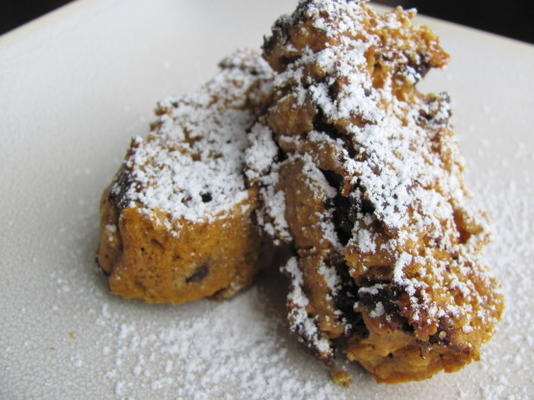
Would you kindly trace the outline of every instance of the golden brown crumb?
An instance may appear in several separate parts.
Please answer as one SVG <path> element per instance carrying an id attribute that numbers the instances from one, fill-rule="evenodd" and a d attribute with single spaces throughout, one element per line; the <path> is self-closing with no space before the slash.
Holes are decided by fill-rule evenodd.
<path id="1" fill-rule="evenodd" d="M 347 372 L 343 370 L 331 370 L 330 373 L 331 380 L 336 384 L 340 386 L 347 387 L 351 385 L 352 383 L 352 379 L 351 375 Z"/>

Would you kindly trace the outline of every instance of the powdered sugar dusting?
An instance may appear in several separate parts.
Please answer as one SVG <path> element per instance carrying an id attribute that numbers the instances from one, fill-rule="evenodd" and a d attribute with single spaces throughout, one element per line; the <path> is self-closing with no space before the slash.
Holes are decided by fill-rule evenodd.
<path id="1" fill-rule="evenodd" d="M 324 278 L 331 295 L 333 296 L 337 295 L 340 289 L 341 281 L 339 275 L 333 266 L 328 265 L 321 261 L 318 271 Z"/>
<path id="2" fill-rule="evenodd" d="M 440 327 L 444 323 L 465 334 L 454 336 L 455 345 L 467 349 L 489 339 L 502 311 L 502 298 L 479 253 L 488 240 L 486 217 L 476 209 L 463 183 L 463 163 L 449 119 L 451 114 L 448 94 L 422 94 L 413 87 L 430 68 L 443 67 L 448 57 L 433 34 L 425 28 L 410 23 L 415 14 L 398 9 L 380 17 L 363 1 L 330 0 L 310 0 L 301 2 L 292 16 L 278 20 L 264 46 L 266 58 L 279 73 L 275 80 L 275 94 L 266 119 L 278 143 L 291 158 L 304 160 L 304 171 L 309 181 L 317 184 L 313 194 L 318 198 L 326 197 L 330 204 L 318 219 L 326 238 L 334 243 L 335 236 L 346 241 L 335 246 L 344 254 L 349 272 L 356 285 L 374 285 L 374 278 L 385 282 L 402 300 L 383 303 L 383 293 L 367 293 L 365 298 L 371 298 L 361 310 L 376 318 L 393 309 L 387 319 L 398 313 L 409 323 L 418 339 L 452 340 Z"/>
<path id="3" fill-rule="evenodd" d="M 251 289 L 247 296 L 235 299 L 230 302 L 195 304 L 200 310 L 195 317 L 182 319 L 178 310 L 157 310 L 167 313 L 177 312 L 177 318 L 160 326 L 153 322 L 131 320 L 121 313 L 104 308 L 97 316 L 95 324 L 106 332 L 101 339 L 106 343 L 106 351 L 102 353 L 105 360 L 111 360 L 113 365 L 110 369 L 101 371 L 104 382 L 111 382 L 116 398 L 136 398 L 139 392 L 167 398 L 208 399 L 214 398 L 233 399 L 237 397 L 250 398 L 279 398 L 288 399 L 304 395 L 309 398 L 334 396 L 340 390 L 334 385 L 319 387 L 312 382 L 301 383 L 290 362 L 291 345 L 285 340 L 280 340 L 280 334 L 287 329 L 285 318 L 267 305 L 263 299 L 264 293 L 256 287 Z M 295 292 L 294 300 L 300 304 L 306 303 L 302 293 Z M 317 347 L 323 351 L 329 350 L 324 340 L 316 340 Z M 257 319 L 258 312 L 265 313 L 270 317 Z M 306 327 L 313 331 L 313 320 Z M 304 360 L 309 357 L 303 353 Z M 328 378 L 325 370 L 323 377 Z"/>
<path id="4" fill-rule="evenodd" d="M 298 268 L 297 259 L 293 257 L 288 260 L 286 265 L 283 269 L 292 279 L 290 291 L 287 297 L 288 301 L 290 329 L 299 335 L 300 340 L 304 341 L 308 346 L 324 356 L 332 355 L 333 350 L 330 341 L 321 335 L 314 316 L 310 316 L 306 308 L 309 304 L 309 300 L 303 290 L 303 278 L 302 271 Z"/>
<path id="5" fill-rule="evenodd" d="M 96 383 L 109 398 L 132 399 L 151 397 L 205 399 L 266 398 L 349 399 L 356 395 L 389 399 L 398 399 L 399 390 L 425 395 L 438 391 L 447 399 L 529 399 L 533 394 L 529 376 L 531 354 L 534 349 L 534 328 L 531 323 L 532 303 L 531 295 L 532 273 L 529 262 L 534 255 L 532 243 L 524 238 L 534 236 L 532 191 L 526 184 L 530 170 L 510 171 L 510 179 L 505 183 L 500 171 L 478 168 L 470 181 L 476 183 L 474 191 L 490 214 L 499 238 L 488 247 L 488 255 L 495 264 L 498 275 L 503 278 L 504 290 L 509 303 L 514 305 L 505 314 L 494 341 L 488 344 L 481 363 L 474 364 L 454 375 L 443 374 L 416 385 L 389 386 L 377 385 L 370 376 L 359 369 L 351 368 L 355 381 L 349 389 L 340 388 L 329 381 L 327 372 L 286 335 L 287 323 L 280 308 L 273 308 L 273 299 L 283 296 L 285 289 L 272 293 L 261 283 L 230 301 L 218 302 L 202 301 L 177 307 L 148 305 L 120 300 L 108 295 L 103 285 L 95 285 L 101 278 L 100 272 L 92 269 L 90 259 L 81 269 L 72 267 L 83 259 L 77 252 L 87 246 L 92 253 L 91 236 L 97 233 L 97 216 L 94 209 L 80 208 L 80 213 L 64 231 L 78 238 L 64 241 L 65 247 L 74 253 L 65 265 L 55 269 L 48 280 L 57 294 L 56 305 L 50 307 L 47 317 L 55 321 L 65 313 L 65 307 L 70 306 L 68 322 L 74 320 L 78 334 L 76 339 L 66 338 L 73 343 L 79 343 L 72 353 L 72 368 L 80 374 L 90 371 L 96 378 Z M 31 349 L 39 339 L 22 329 L 18 341 Z M 500 160 L 499 144 L 493 144 L 490 158 Z M 9 358 L 17 348 L 11 344 L 3 350 Z M 279 277 L 273 277 L 272 286 L 278 288 L 280 284 Z M 379 286 L 359 289 L 379 292 Z M 526 263 L 526 269 L 509 267 Z M 66 284 L 73 289 L 67 292 L 62 289 Z M 69 354 L 70 348 L 63 344 L 64 351 Z M 47 357 L 53 357 L 55 353 L 48 350 Z M 88 340 L 91 347 L 81 347 Z M 495 378 L 497 370 L 503 379 Z"/>
<path id="6" fill-rule="evenodd" d="M 248 195 L 243 176 L 243 153 L 247 143 L 246 132 L 254 120 L 254 105 L 267 89 L 271 73 L 268 66 L 253 51 L 240 51 L 222 62 L 222 71 L 196 92 L 166 99 L 160 102 L 156 111 L 159 119 L 153 124 L 154 130 L 146 139 L 134 138 L 130 152 L 124 164 L 124 168 L 112 189 L 112 195 L 120 197 L 119 202 L 122 206 L 145 208 L 150 216 L 152 210 L 158 210 L 169 215 L 174 222 L 182 218 L 191 221 L 208 221 L 222 217 L 237 204 L 247 199 Z"/>
<path id="7" fill-rule="evenodd" d="M 280 164 L 277 159 L 278 153 L 278 148 L 273 139 L 269 128 L 262 124 L 257 123 L 252 128 L 248 135 L 248 145 L 245 151 L 245 174 L 248 184 L 259 188 L 260 205 L 256 211 L 257 222 L 261 229 L 271 237 L 275 245 L 279 245 L 291 242 L 291 238 L 288 225 L 285 216 L 285 196 L 283 191 L 278 188 Z"/>

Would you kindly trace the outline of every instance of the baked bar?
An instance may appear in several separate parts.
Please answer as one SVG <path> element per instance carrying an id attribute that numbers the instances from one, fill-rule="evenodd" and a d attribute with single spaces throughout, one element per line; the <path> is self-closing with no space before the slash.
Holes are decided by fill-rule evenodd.
<path id="1" fill-rule="evenodd" d="M 264 56 L 277 74 L 272 102 L 261 121 L 261 131 L 273 137 L 281 153 L 278 187 L 284 194 L 284 212 L 297 256 L 289 260 L 285 269 L 292 280 L 288 301 L 290 326 L 299 337 L 320 359 L 331 362 L 337 349 L 370 371 L 378 382 L 390 383 L 426 379 L 441 369 L 450 373 L 479 358 L 480 345 L 490 339 L 503 310 L 503 300 L 495 280 L 489 276 L 479 253 L 488 240 L 485 215 L 470 205 L 471 200 L 463 181 L 463 167 L 451 125 L 449 99 L 446 94 L 423 94 L 416 89 L 416 84 L 430 69 L 444 67 L 449 57 L 429 28 L 412 23 L 416 11 L 394 10 L 379 16 L 364 0 L 306 0 L 300 2 L 295 12 L 278 20 L 264 45 Z"/>
<path id="2" fill-rule="evenodd" d="M 221 62 L 219 73 L 200 89 L 190 94 L 165 100 L 158 104 L 156 111 L 157 118 L 148 137 L 133 139 L 124 162 L 110 186 L 102 195 L 100 244 L 97 254 L 97 262 L 106 274 L 111 292 L 126 298 L 142 299 L 148 302 L 167 302 L 177 304 L 210 296 L 222 298 L 231 296 L 241 288 L 249 284 L 259 267 L 258 256 L 260 241 L 252 214 L 257 205 L 257 188 L 246 188 L 243 173 L 244 151 L 247 141 L 246 134 L 270 94 L 272 71 L 264 60 L 255 52 L 243 50 L 236 53 Z"/>

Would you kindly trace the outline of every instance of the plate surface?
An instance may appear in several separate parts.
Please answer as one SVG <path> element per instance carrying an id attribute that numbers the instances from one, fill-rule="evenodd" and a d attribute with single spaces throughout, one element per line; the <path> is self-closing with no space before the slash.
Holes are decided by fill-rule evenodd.
<path id="1" fill-rule="evenodd" d="M 284 0 L 260 1 L 228 0 L 221 2 L 185 0 L 97 0 L 79 1 L 0 38 L 0 222 L 0 399 L 175 399 L 275 399 L 417 399 L 534 398 L 534 380 L 531 369 L 534 350 L 534 223 L 533 171 L 534 167 L 534 47 L 436 20 L 419 18 L 440 34 L 444 46 L 453 56 L 446 71 L 432 72 L 424 84 L 425 90 L 448 91 L 453 98 L 454 121 L 468 168 L 466 180 L 493 220 L 495 242 L 487 250 L 487 259 L 502 282 L 508 308 L 494 340 L 484 347 L 482 360 L 455 374 L 440 374 L 425 382 L 390 386 L 378 385 L 356 365 L 351 367 L 355 383 L 347 390 L 332 384 L 322 366 L 308 355 L 287 333 L 284 312 L 285 281 L 274 275 L 261 278 L 256 286 L 232 300 L 222 302 L 202 301 L 177 307 L 149 305 L 124 301 L 109 295 L 94 260 L 98 231 L 98 201 L 102 189 L 110 181 L 132 136 L 146 134 L 154 102 L 163 97 L 195 88 L 215 72 L 217 61 L 237 47 L 259 46 L 275 17 L 291 10 L 296 2 Z"/>

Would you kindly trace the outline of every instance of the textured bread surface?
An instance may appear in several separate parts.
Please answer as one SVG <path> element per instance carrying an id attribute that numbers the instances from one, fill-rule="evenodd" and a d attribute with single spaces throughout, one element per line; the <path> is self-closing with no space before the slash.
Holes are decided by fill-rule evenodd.
<path id="1" fill-rule="evenodd" d="M 272 137 L 282 155 L 277 158 L 278 182 L 276 187 L 282 194 L 284 215 L 296 256 L 289 261 L 285 269 L 292 280 L 288 301 L 290 326 L 302 342 L 321 359 L 331 363 L 337 349 L 372 372 L 377 381 L 390 383 L 425 379 L 441 370 L 451 372 L 478 358 L 481 345 L 490 339 L 503 310 L 503 299 L 480 254 L 489 237 L 485 214 L 475 208 L 463 182 L 463 166 L 450 120 L 449 98 L 445 93 L 425 94 L 417 90 L 416 85 L 430 69 L 443 67 L 449 59 L 436 35 L 427 28 L 413 23 L 414 11 L 395 10 L 379 16 L 365 1 L 333 0 L 300 1 L 295 13 L 278 19 L 264 45 L 264 56 L 277 74 L 272 101 L 256 130 Z"/>
<path id="2" fill-rule="evenodd" d="M 257 53 L 249 51 L 239 51 L 220 63 L 221 70 L 215 77 L 195 92 L 162 101 L 156 109 L 157 118 L 148 137 L 133 139 L 123 164 L 101 200 L 101 230 L 97 261 L 107 275 L 111 292 L 127 298 L 136 298 L 151 302 L 167 302 L 177 304 L 206 297 L 229 297 L 250 283 L 260 264 L 258 260 L 260 240 L 252 215 L 257 206 L 257 189 L 246 187 L 243 173 L 244 151 L 247 141 L 246 134 L 269 94 L 272 76 L 270 69 Z"/>

